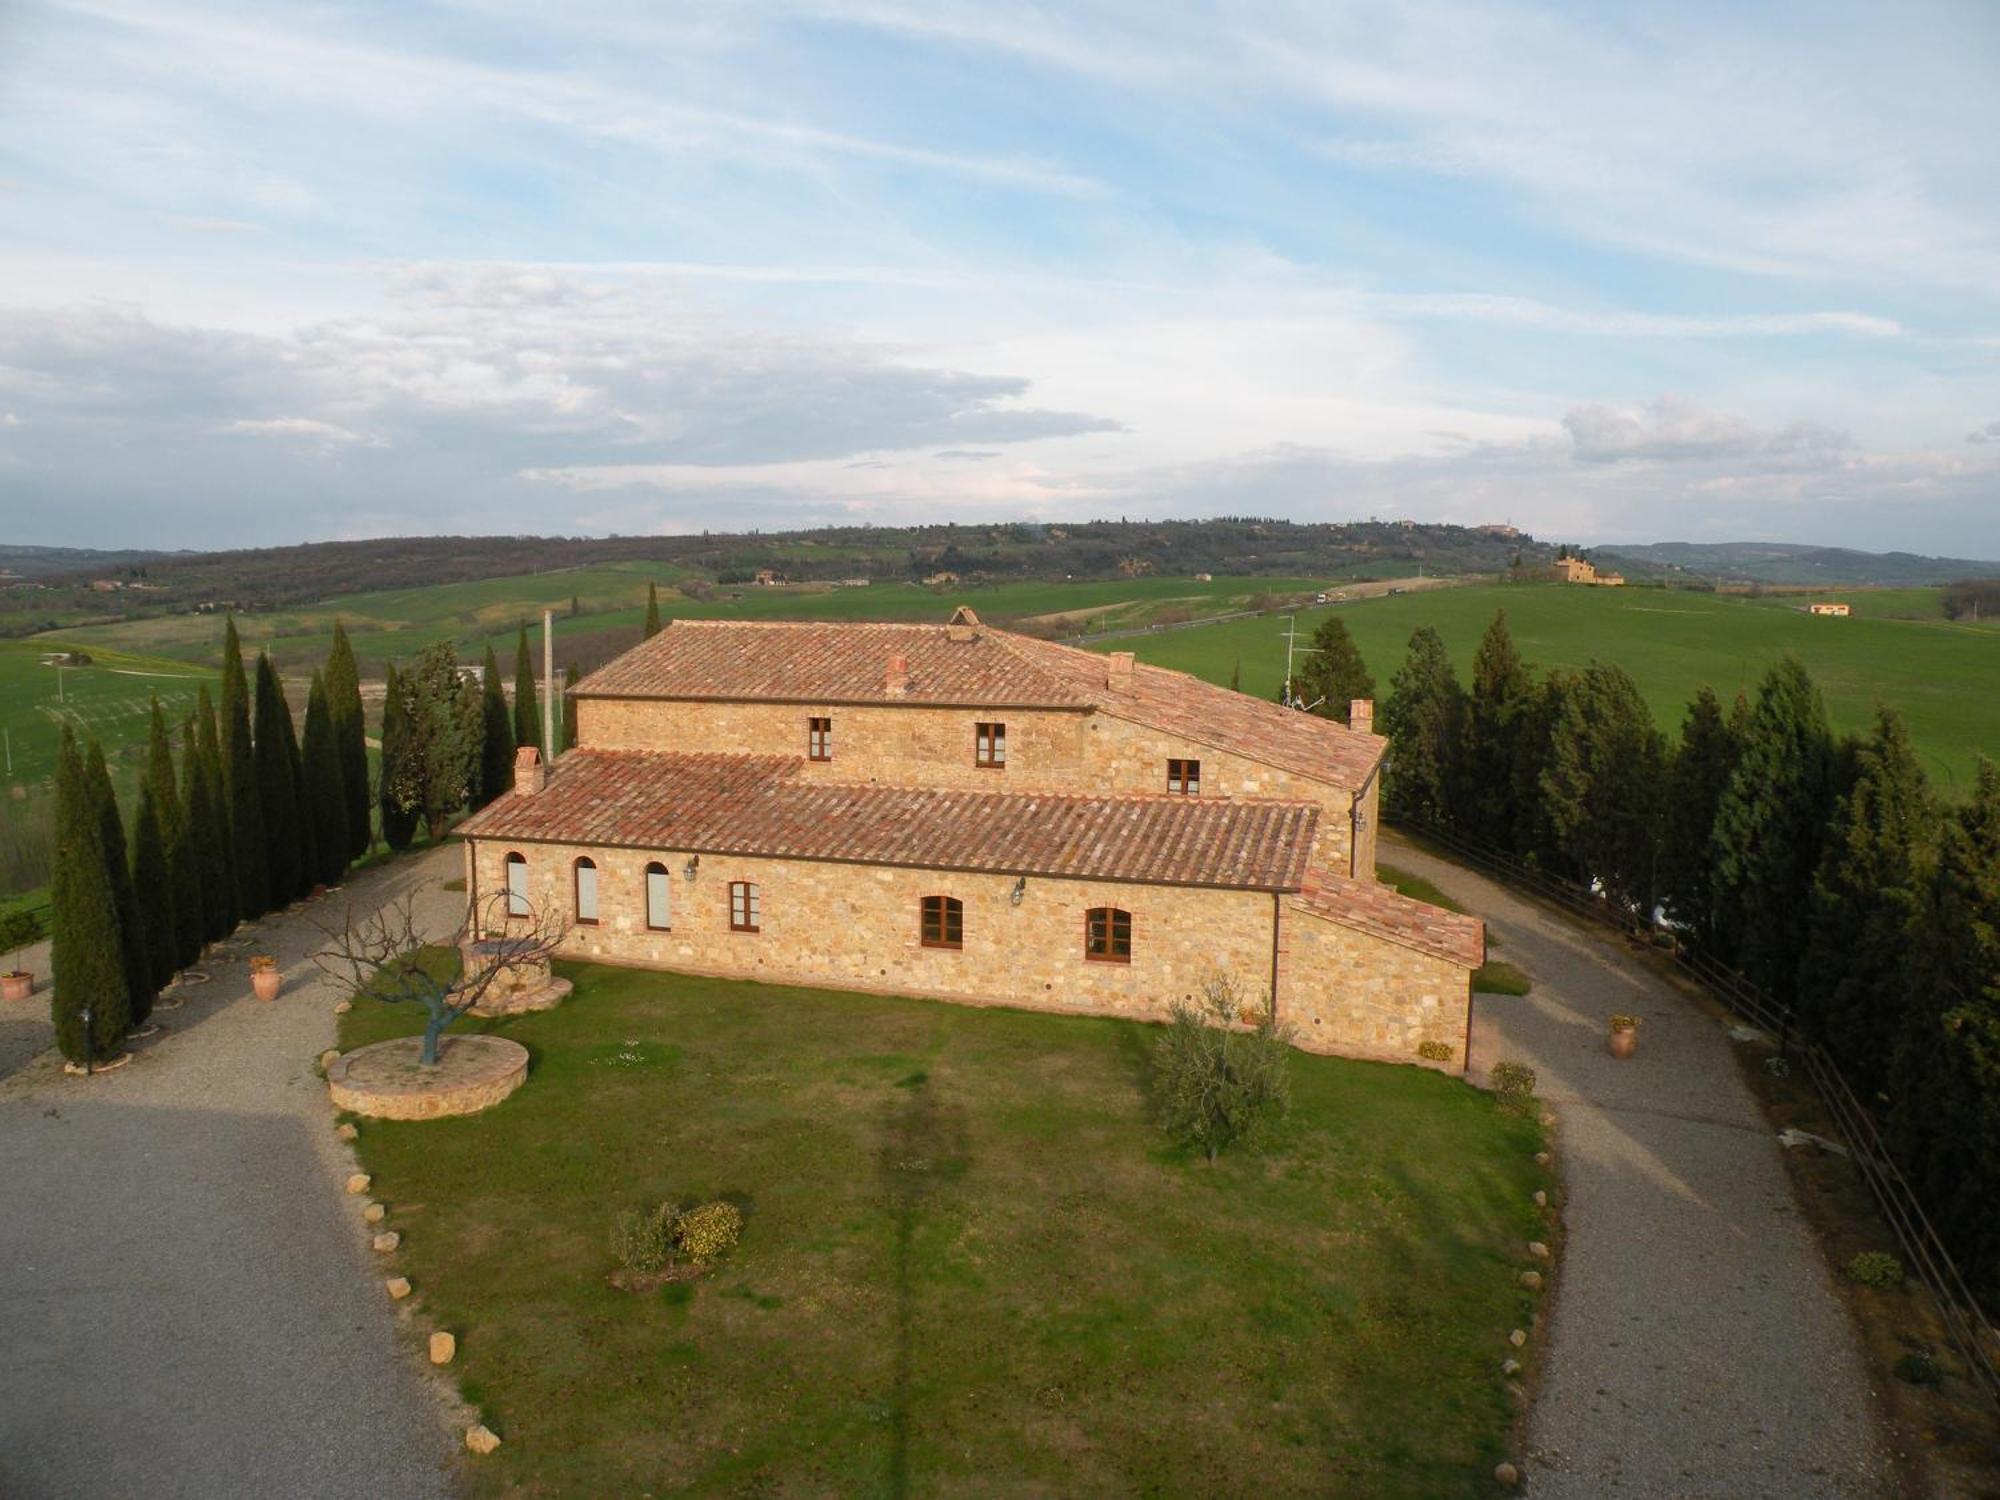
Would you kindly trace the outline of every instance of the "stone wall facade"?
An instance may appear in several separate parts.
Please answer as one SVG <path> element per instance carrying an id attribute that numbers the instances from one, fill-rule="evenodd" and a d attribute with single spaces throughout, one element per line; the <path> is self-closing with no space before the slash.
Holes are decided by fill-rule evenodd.
<path id="1" fill-rule="evenodd" d="M 1303 800 L 1320 805 L 1320 860 L 1342 873 L 1373 879 L 1379 778 L 1371 779 L 1360 800 L 1360 840 L 1354 840 L 1356 801 L 1353 792 L 1106 714 L 1075 711 L 590 698 L 577 699 L 579 745 L 594 749 L 806 756 L 809 719 L 826 717 L 832 724 L 832 759 L 803 762 L 802 777 L 842 782 L 1020 792 L 1049 791 L 1086 795 L 1165 792 L 1169 758 L 1200 761 L 1202 795 Z M 1006 768 L 1002 770 L 975 764 L 975 725 L 996 720 L 1006 724 Z"/>
<path id="2" fill-rule="evenodd" d="M 1160 1019 L 1175 999 L 1192 996 L 1218 972 L 1232 979 L 1247 999 L 1259 1003 L 1271 990 L 1275 939 L 1280 1015 L 1307 1050 L 1416 1062 L 1418 1041 L 1440 1039 L 1453 1049 L 1452 1070 L 1464 1066 L 1469 975 L 1462 967 L 1318 918 L 1267 892 L 1029 877 L 1017 905 L 1015 876 L 705 854 L 688 877 L 689 853 L 480 839 L 467 844 L 473 909 L 506 886 L 505 861 L 511 851 L 526 859 L 529 898 L 537 910 L 573 915 L 573 862 L 587 856 L 597 867 L 599 921 L 572 927 L 562 950 L 567 957 L 769 982 L 827 986 L 1077 1013 Z M 1105 905 L 1131 912 L 1132 954 L 1127 964 L 1085 958 L 1085 912 Z M 920 900 L 947 895 L 963 903 L 962 948 L 926 948 L 920 938 Z M 655 861 L 666 866 L 670 899 L 668 930 L 648 929 L 645 871 Z M 759 932 L 731 930 L 730 884 L 748 881 L 758 886 Z"/>

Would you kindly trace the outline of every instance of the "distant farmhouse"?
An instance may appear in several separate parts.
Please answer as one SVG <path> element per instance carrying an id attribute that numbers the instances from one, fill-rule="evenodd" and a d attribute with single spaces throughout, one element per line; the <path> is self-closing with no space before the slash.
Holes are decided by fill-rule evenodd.
<path id="1" fill-rule="evenodd" d="M 1812 602 L 1807 606 L 1809 614 L 1825 616 L 1846 617 L 1851 615 L 1851 607 L 1847 602 Z"/>
<path id="2" fill-rule="evenodd" d="M 696 973 L 1090 1014 L 1154 1017 L 1220 972 L 1252 1003 L 1274 996 L 1278 1018 L 1308 1049 L 1463 1068 L 1468 1037 L 1470 974 L 1485 956 L 1480 922 L 1403 896 L 1374 878 L 1383 740 L 1371 732 L 1372 703 L 1356 700 L 1352 728 L 1152 666 L 991 629 L 962 607 L 943 625 L 677 620 L 576 688 L 577 746 L 546 768 L 524 747 L 516 787 L 461 824 L 473 908 L 497 892 L 515 917 L 554 910 L 573 921 L 565 951 L 580 958 Z"/>
<path id="3" fill-rule="evenodd" d="M 1588 561 L 1576 556 L 1558 558 L 1552 566 L 1552 576 L 1558 580 L 1571 583 L 1610 587 L 1623 586 L 1626 580 L 1622 574 L 1614 572 L 1600 572 Z"/>

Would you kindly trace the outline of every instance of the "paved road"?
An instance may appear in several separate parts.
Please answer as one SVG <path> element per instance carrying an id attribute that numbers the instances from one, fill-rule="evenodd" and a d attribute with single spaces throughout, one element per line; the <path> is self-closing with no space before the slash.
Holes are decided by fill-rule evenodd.
<path id="1" fill-rule="evenodd" d="M 1476 1073 L 1505 1058 L 1530 1063 L 1555 1114 L 1567 1238 L 1525 1468 L 1529 1493 L 1549 1497 L 1659 1497 L 1663 1500 L 1813 1500 L 1894 1494 L 1860 1347 L 1810 1231 L 1796 1211 L 1776 1141 L 1737 1072 L 1725 1031 L 1692 1002 L 1616 946 L 1464 869 L 1385 839 L 1382 858 L 1428 879 L 1490 923 L 1502 956 L 1534 977 L 1529 997 L 1477 996 L 1471 1061 Z M 1621 1064 L 1605 1051 L 1606 1017 L 1619 1011 L 1642 1016 L 1638 1056 Z"/>
<path id="2" fill-rule="evenodd" d="M 0 1088 L 0 1494 L 9 1500 L 379 1496 L 399 1500 L 446 1496 L 455 1446 L 444 1407 L 381 1288 L 384 1260 L 368 1251 L 356 1201 L 340 1191 L 352 1160 L 333 1134 L 331 1111 L 312 1062 L 334 1040 L 333 997 L 307 958 L 322 941 L 310 923 L 428 882 L 422 910 L 436 930 L 449 930 L 458 898 L 435 889 L 458 865 L 450 848 L 366 875 L 311 907 L 268 919 L 232 954 L 207 961 L 213 980 L 194 989 L 124 1069 L 89 1081 L 63 1078 L 52 1056 L 17 1067 Z M 279 957 L 287 991 L 268 1006 L 250 996 L 244 959 L 254 950 Z"/>

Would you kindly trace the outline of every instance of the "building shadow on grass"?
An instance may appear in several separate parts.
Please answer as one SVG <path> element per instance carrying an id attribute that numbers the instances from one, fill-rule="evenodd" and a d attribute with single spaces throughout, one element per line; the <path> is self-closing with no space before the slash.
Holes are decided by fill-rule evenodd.
<path id="1" fill-rule="evenodd" d="M 898 1094 L 883 1108 L 877 1172 L 894 1234 L 892 1271 L 895 1302 L 894 1354 L 890 1398 L 890 1448 L 886 1491 L 899 1498 L 910 1493 L 910 1459 L 919 1273 L 917 1236 L 927 1219 L 936 1217 L 941 1199 L 969 1168 L 969 1133 L 964 1108 L 944 1099 L 925 1073 L 910 1074 L 896 1084 Z"/>

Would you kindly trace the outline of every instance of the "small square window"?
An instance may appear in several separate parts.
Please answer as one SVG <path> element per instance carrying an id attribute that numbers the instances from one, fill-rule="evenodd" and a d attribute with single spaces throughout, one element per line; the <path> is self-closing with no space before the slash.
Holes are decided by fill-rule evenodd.
<path id="1" fill-rule="evenodd" d="M 1006 725 L 1002 722 L 978 722 L 975 726 L 975 765 L 982 768 L 1004 769 L 1006 764 Z"/>
<path id="2" fill-rule="evenodd" d="M 1167 763 L 1167 790 L 1172 793 L 1194 795 L 1200 793 L 1201 761 L 1194 759 L 1170 759 Z"/>
<path id="3" fill-rule="evenodd" d="M 831 719 L 827 717 L 810 717 L 808 721 L 808 760 L 826 762 L 833 760 Z"/>
<path id="4" fill-rule="evenodd" d="M 1132 948 L 1132 926 L 1130 912 L 1117 908 L 1092 908 L 1086 912 L 1086 960 L 1100 962 L 1130 963 Z"/>

